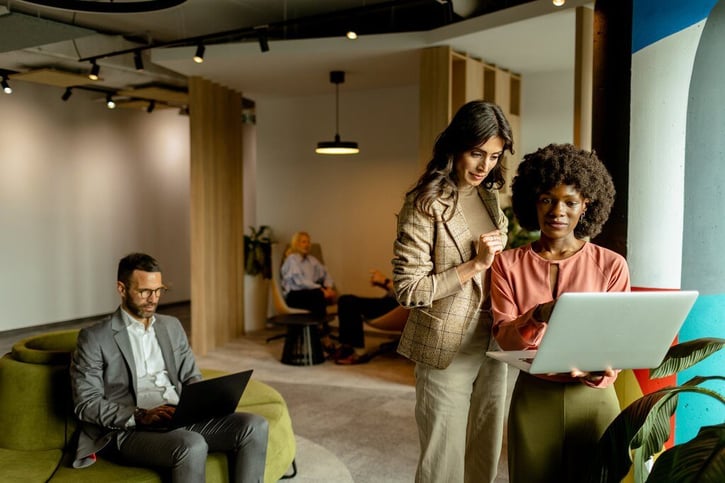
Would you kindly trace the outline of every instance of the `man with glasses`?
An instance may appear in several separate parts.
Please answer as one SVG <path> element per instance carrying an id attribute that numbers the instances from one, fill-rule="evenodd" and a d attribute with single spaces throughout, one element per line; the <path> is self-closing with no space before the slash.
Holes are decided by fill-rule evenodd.
<path id="1" fill-rule="evenodd" d="M 134 252 L 119 261 L 117 277 L 117 290 L 121 299 L 120 307 L 109 317 L 95 325 L 80 331 L 76 350 L 72 357 L 70 371 L 74 410 L 81 423 L 74 467 L 81 468 L 94 464 L 97 453 L 111 453 L 130 465 L 163 468 L 169 471 L 172 482 L 204 482 L 207 451 L 225 451 L 229 458 L 230 482 L 263 482 L 269 424 L 262 416 L 236 412 L 224 417 L 212 419 L 167 432 L 152 431 L 171 418 L 184 386 L 202 378 L 181 323 L 176 318 L 155 313 L 161 296 L 167 290 L 157 261 L 149 255 Z"/>

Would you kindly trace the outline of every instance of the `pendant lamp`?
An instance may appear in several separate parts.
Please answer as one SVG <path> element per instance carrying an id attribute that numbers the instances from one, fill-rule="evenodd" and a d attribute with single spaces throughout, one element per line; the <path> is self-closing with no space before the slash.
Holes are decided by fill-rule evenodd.
<path id="1" fill-rule="evenodd" d="M 336 84 L 336 131 L 334 141 L 326 141 L 318 142 L 315 151 L 318 154 L 359 154 L 358 143 L 350 141 L 341 141 L 339 133 L 339 84 L 344 83 L 345 77 L 344 71 L 330 71 L 330 82 Z"/>

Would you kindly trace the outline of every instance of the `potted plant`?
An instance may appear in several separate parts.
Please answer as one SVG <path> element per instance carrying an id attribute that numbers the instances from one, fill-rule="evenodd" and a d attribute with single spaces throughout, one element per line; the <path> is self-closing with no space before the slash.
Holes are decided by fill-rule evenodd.
<path id="1" fill-rule="evenodd" d="M 261 275 L 265 279 L 270 279 L 272 274 L 271 271 L 271 254 L 272 234 L 271 228 L 266 225 L 262 225 L 258 228 L 250 226 L 251 233 L 244 236 L 244 249 L 245 273 L 249 275 Z"/>
<path id="2" fill-rule="evenodd" d="M 670 419 L 677 407 L 679 394 L 689 392 L 712 398 L 725 406 L 725 396 L 702 385 L 708 381 L 725 381 L 723 375 L 695 376 L 682 385 L 666 387 L 646 395 L 627 406 L 610 425 L 600 439 L 590 481 L 602 483 L 619 483 L 634 465 L 634 483 L 725 482 L 725 422 L 712 426 L 702 427 L 697 436 L 689 441 L 676 445 L 660 454 L 651 466 L 652 458 L 661 451 L 670 434 Z M 725 339 L 703 338 L 677 344 L 671 347 L 660 366 L 650 371 L 650 378 L 662 378 L 686 369 L 721 349 L 725 344 Z"/>

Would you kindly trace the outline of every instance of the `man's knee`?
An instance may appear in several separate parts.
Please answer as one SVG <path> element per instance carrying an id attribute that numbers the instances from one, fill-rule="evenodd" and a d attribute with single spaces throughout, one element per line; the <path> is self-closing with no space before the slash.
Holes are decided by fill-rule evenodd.
<path id="1" fill-rule="evenodd" d="M 266 418 L 255 414 L 243 412 L 236 412 L 232 416 L 235 421 L 235 425 L 237 429 L 237 439 L 239 444 L 243 446 L 251 444 L 262 445 L 266 447 L 269 429 L 269 424 Z"/>
<path id="2" fill-rule="evenodd" d="M 183 437 L 179 439 L 172 454 L 174 467 L 186 465 L 205 465 L 208 452 L 208 445 L 203 436 L 192 431 L 184 431 Z"/>

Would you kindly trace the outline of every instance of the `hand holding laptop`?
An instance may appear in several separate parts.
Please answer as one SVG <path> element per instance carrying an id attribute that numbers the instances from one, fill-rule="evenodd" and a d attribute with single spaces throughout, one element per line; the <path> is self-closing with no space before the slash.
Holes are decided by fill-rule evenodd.
<path id="1" fill-rule="evenodd" d="M 615 369 L 608 368 L 603 371 L 593 371 L 591 372 L 581 371 L 577 369 L 573 369 L 570 373 L 571 377 L 584 379 L 586 381 L 594 384 L 598 384 L 605 377 L 613 377 L 618 373 Z"/>

